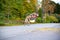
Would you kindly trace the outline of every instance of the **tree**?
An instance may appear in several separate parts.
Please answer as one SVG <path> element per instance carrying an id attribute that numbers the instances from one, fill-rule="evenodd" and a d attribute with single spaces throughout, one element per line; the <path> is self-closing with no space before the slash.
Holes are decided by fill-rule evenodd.
<path id="1" fill-rule="evenodd" d="M 26 15 L 26 14 L 30 14 L 35 11 L 35 7 L 34 7 L 33 3 L 30 2 L 30 3 L 26 0 L 0 0 L 0 21 L 4 22 L 2 21 L 3 19 L 6 23 L 7 19 L 8 21 L 12 20 L 10 21 L 15 20 L 18 18 L 23 19 L 25 19 Z M 2 19 L 1 20 L 1 18 L 2 18 Z M 20 19 L 18 19 L 18 20 L 19 20 Z"/>
<path id="2" fill-rule="evenodd" d="M 54 13 L 60 14 L 60 4 L 58 3 L 57 3 L 55 8 Z"/>

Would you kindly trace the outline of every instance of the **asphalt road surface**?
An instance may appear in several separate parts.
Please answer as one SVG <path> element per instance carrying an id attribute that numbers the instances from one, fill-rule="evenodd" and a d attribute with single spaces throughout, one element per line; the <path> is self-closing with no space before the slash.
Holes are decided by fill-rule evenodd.
<path id="1" fill-rule="evenodd" d="M 0 40 L 60 40 L 60 24 L 56 24 L 52 23 L 53 24 L 33 24 L 27 25 L 23 26 L 25 25 L 19 26 L 10 26 L 6 27 L 8 26 L 2 27 L 0 27 Z M 48 28 L 53 28 L 53 30 L 51 29 L 49 29 Z M 49 30 L 45 30 L 47 29 L 48 29 Z M 44 29 L 44 28 L 45 28 L 46 29 Z M 55 28 L 55 29 L 54 30 L 54 28 Z M 55 30 L 56 29 L 58 30 Z"/>

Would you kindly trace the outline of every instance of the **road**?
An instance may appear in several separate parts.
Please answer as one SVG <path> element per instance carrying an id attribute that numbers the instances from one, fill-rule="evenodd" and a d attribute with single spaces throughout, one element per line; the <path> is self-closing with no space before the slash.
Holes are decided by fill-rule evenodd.
<path id="1" fill-rule="evenodd" d="M 25 25 L 17 26 L 10 26 L 6 27 L 8 26 L 2 27 L 0 27 L 0 40 L 60 40 L 60 24 L 50 23 L 52 24 L 48 23 L 50 24 L 33 24 L 27 25 L 23 26 Z M 49 28 L 53 28 L 53 30 L 51 29 Z M 55 29 L 54 30 L 54 28 L 55 28 Z M 57 29 L 57 30 L 56 31 L 56 29 Z"/>

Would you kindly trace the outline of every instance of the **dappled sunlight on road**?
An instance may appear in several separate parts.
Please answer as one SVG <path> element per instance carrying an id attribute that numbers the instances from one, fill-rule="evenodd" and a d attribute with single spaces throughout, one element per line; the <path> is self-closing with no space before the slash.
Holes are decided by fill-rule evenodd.
<path id="1" fill-rule="evenodd" d="M 48 31 L 55 32 L 59 32 L 60 30 L 60 28 L 37 28 L 33 30 L 24 30 L 24 32 L 28 32 L 26 33 L 33 32 L 39 31 L 44 32 Z"/>
<path id="2" fill-rule="evenodd" d="M 60 28 L 38 28 L 35 30 L 46 31 L 60 31 Z"/>

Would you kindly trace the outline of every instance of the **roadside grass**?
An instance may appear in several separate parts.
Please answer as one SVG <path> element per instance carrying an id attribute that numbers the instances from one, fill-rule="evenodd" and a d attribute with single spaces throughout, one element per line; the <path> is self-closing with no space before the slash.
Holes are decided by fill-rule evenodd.
<path id="1" fill-rule="evenodd" d="M 13 26 L 24 25 L 21 23 L 19 24 L 7 24 L 4 26 Z"/>

